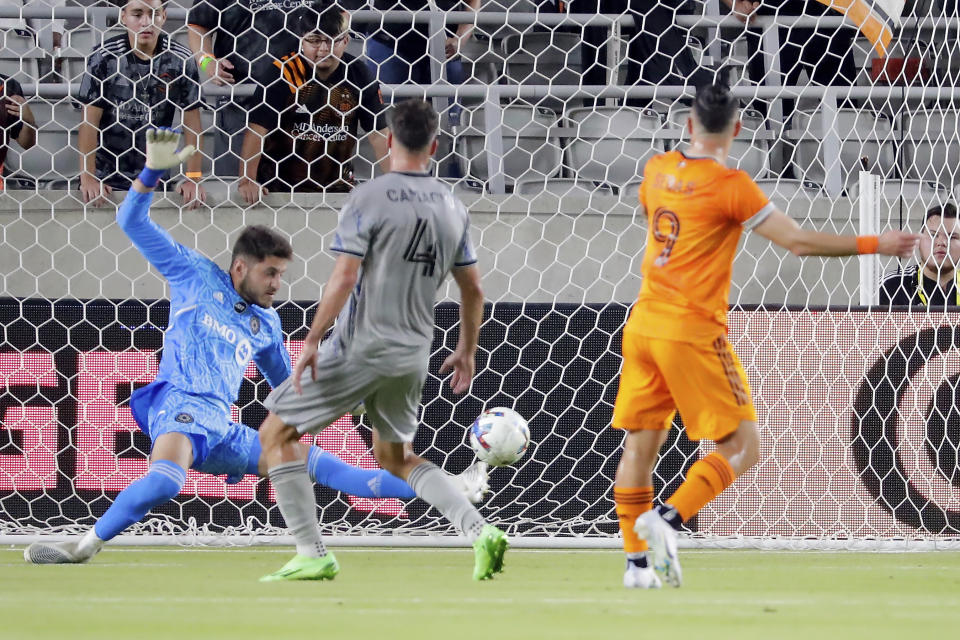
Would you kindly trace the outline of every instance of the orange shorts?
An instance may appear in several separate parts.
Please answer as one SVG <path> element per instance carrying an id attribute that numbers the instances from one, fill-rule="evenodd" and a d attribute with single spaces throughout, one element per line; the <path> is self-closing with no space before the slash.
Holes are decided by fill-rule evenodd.
<path id="1" fill-rule="evenodd" d="M 751 399 L 749 383 L 739 359 L 725 338 L 721 336 L 712 343 L 698 344 L 646 337 L 625 329 L 623 336 L 623 364 L 613 416 L 613 427 L 627 430 L 656 430 L 669 429 L 678 408 L 682 416 L 688 437 L 692 440 L 707 439 L 717 441 L 734 432 L 742 420 L 757 421 L 756 412 Z"/>

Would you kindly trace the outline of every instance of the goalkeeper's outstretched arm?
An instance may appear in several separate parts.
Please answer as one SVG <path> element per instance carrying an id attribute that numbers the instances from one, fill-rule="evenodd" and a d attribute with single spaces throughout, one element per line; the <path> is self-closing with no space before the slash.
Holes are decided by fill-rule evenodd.
<path id="1" fill-rule="evenodd" d="M 839 235 L 803 229 L 791 218 L 779 211 L 775 211 L 755 228 L 754 232 L 799 256 L 848 256 L 852 255 L 878 253 L 882 255 L 906 258 L 910 257 L 916 249 L 920 236 L 901 231 L 891 230 L 877 236 L 865 236 Z"/>
<path id="2" fill-rule="evenodd" d="M 147 136 L 147 162 L 139 177 L 135 180 L 117 214 L 117 222 L 140 252 L 164 277 L 173 282 L 184 268 L 186 250 L 148 216 L 153 191 L 164 172 L 192 155 L 195 149 L 189 146 L 177 152 L 180 134 L 170 130 L 150 130 Z"/>

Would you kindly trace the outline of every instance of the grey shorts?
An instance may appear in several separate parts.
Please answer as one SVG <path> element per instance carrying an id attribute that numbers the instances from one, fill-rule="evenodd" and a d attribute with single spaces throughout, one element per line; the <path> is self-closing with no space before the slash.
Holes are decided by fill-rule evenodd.
<path id="1" fill-rule="evenodd" d="M 294 427 L 301 433 L 317 433 L 344 415 L 354 410 L 361 404 L 365 405 L 367 415 L 382 440 L 390 442 L 412 442 L 418 426 L 418 414 L 423 385 L 426 377 L 426 364 L 421 370 L 394 376 L 384 374 L 384 367 L 377 367 L 368 362 L 353 360 L 347 357 L 326 355 L 321 352 L 318 362 L 316 381 L 311 380 L 309 368 L 301 379 L 302 395 L 297 394 L 289 379 L 271 392 L 264 404 L 285 423 Z"/>

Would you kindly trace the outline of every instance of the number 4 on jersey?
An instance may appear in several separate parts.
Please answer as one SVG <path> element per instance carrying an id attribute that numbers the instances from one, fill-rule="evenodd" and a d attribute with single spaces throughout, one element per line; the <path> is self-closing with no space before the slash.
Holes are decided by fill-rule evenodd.
<path id="1" fill-rule="evenodd" d="M 433 277 L 437 256 L 436 246 L 434 242 L 430 242 L 427 233 L 428 226 L 426 221 L 420 218 L 417 218 L 414 231 L 404 255 L 404 259 L 409 262 L 418 263 L 423 263 L 423 268 L 422 275 Z"/>

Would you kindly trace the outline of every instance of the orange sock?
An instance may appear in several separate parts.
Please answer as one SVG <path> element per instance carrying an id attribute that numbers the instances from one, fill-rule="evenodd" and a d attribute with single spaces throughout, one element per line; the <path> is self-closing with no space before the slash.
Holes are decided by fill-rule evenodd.
<path id="1" fill-rule="evenodd" d="M 684 522 L 700 511 L 703 507 L 726 489 L 735 479 L 735 473 L 727 460 L 721 454 L 714 452 L 693 464 L 689 470 L 686 479 L 672 496 L 666 502 L 675 508 Z"/>
<path id="2" fill-rule="evenodd" d="M 618 519 L 623 537 L 624 549 L 626 553 L 636 553 L 646 551 L 648 547 L 646 542 L 638 538 L 633 528 L 635 522 L 638 517 L 652 508 L 653 494 L 653 486 L 624 488 L 614 487 L 614 497 Z"/>

